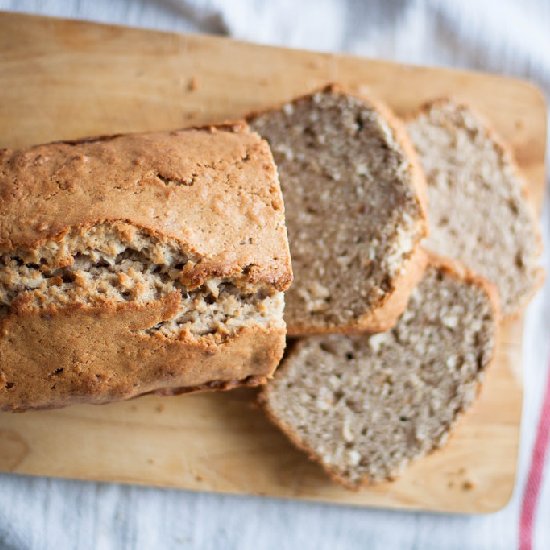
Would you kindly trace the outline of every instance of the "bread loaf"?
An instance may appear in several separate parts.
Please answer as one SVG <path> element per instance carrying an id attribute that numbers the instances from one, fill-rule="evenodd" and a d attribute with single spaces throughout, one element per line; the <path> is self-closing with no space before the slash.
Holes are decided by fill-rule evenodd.
<path id="1" fill-rule="evenodd" d="M 157 391 L 165 393 L 263 383 L 279 362 L 284 348 L 283 293 L 292 281 L 282 198 L 274 163 L 267 143 L 242 125 L 180 131 L 116 136 L 36 146 L 23 150 L 0 151 L 0 408 L 10 410 L 62 406 L 74 403 L 103 403 Z"/>

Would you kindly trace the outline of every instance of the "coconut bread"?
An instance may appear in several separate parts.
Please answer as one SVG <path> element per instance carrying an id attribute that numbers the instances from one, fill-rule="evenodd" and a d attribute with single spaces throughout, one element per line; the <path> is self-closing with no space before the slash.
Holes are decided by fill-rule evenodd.
<path id="1" fill-rule="evenodd" d="M 432 257 L 423 279 L 411 295 L 407 308 L 393 329 L 387 332 L 371 335 L 332 335 L 312 336 L 299 340 L 260 395 L 260 399 L 272 421 L 300 448 L 321 465 L 333 478 L 351 489 L 396 477 L 408 463 L 443 445 L 460 415 L 470 407 L 477 395 L 483 376 L 495 353 L 498 325 L 497 293 L 494 287 L 465 270 Z"/>
<path id="2" fill-rule="evenodd" d="M 399 123 L 385 107 L 372 100 L 354 95 L 331 85 L 320 90 L 265 112 L 253 114 L 248 117 L 249 124 L 270 143 L 278 167 L 285 204 L 294 275 L 294 282 L 286 297 L 285 317 L 289 335 L 338 332 L 388 330 L 406 306 L 408 295 L 421 278 L 424 269 L 423 256 L 419 250 L 420 240 L 425 236 L 427 223 L 424 212 L 424 182 L 413 151 Z"/>
<path id="3" fill-rule="evenodd" d="M 159 133 L 124 135 L 42 145 L 20 150 L 1 150 L 0 154 L 0 410 L 60 407 L 74 403 L 104 403 L 157 391 L 215 389 L 263 383 L 279 363 L 285 344 L 284 297 L 292 278 L 282 199 L 276 169 L 267 143 L 244 125 L 238 125 Z"/>
<path id="4" fill-rule="evenodd" d="M 408 124 L 408 132 L 417 150 L 427 178 L 430 233 L 425 246 L 436 253 L 456 259 L 495 284 L 499 290 L 502 311 L 505 316 L 519 313 L 542 282 L 544 274 L 539 266 L 541 238 L 534 214 L 525 196 L 525 185 L 511 153 L 484 120 L 470 107 L 449 98 L 428 103 Z"/>

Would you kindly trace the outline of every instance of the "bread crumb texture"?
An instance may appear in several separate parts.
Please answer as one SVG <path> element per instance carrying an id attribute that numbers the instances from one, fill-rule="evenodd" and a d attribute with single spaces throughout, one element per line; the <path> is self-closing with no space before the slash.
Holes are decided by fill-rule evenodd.
<path id="1" fill-rule="evenodd" d="M 294 283 L 287 295 L 285 317 L 291 334 L 305 327 L 313 331 L 360 324 L 361 316 L 373 312 L 395 289 L 395 282 L 424 232 L 422 209 L 413 182 L 413 168 L 392 124 L 369 101 L 328 89 L 298 99 L 277 109 L 250 117 L 250 125 L 270 143 L 278 167 L 285 204 L 294 275 Z"/>
<path id="2" fill-rule="evenodd" d="M 91 306 L 129 302 L 146 303 L 161 300 L 172 293 L 178 293 L 179 306 L 173 317 L 145 330 L 147 334 L 159 333 L 177 339 L 183 331 L 192 338 L 212 334 L 227 336 L 233 335 L 242 327 L 252 325 L 268 326 L 273 322 L 281 324 L 284 304 L 283 294 L 270 286 L 249 284 L 245 278 L 211 278 L 197 288 L 190 286 L 188 274 L 194 272 L 198 259 L 182 252 L 176 240 L 160 240 L 126 223 L 119 222 L 72 230 L 59 239 L 32 250 L 14 250 L 7 254 L 0 255 L 0 315 L 7 315 L 11 308 L 15 311 L 48 309 L 74 305 Z"/>
<path id="3" fill-rule="evenodd" d="M 538 286 L 542 276 L 539 266 L 540 243 L 536 221 L 524 194 L 524 184 L 509 152 L 503 148 L 482 120 L 468 107 L 450 100 L 441 100 L 428 105 L 408 126 L 409 134 L 417 150 L 427 178 L 428 192 L 430 235 L 425 246 L 439 254 L 457 259 L 480 275 L 493 282 L 498 287 L 502 310 L 505 315 L 517 312 Z"/>
<path id="4" fill-rule="evenodd" d="M 262 398 L 270 416 L 295 443 L 323 465 L 331 475 L 353 489 L 364 483 L 394 478 L 412 460 L 444 444 L 459 414 L 470 406 L 476 396 L 483 374 L 493 355 L 495 346 L 496 316 L 494 305 L 484 287 L 462 279 L 432 265 L 410 299 L 407 309 L 393 329 L 385 333 L 353 336 L 337 335 L 310 337 L 299 341 L 263 393 Z"/>

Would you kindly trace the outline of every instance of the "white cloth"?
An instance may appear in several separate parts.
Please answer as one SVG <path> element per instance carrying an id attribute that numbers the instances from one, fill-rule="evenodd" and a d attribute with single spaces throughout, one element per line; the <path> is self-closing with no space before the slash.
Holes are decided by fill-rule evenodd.
<path id="1" fill-rule="evenodd" d="M 550 338 L 550 289 L 548 284 L 530 306 L 526 322 L 523 357 L 525 396 L 519 478 L 511 503 L 501 512 L 485 516 L 459 516 L 381 511 L 251 497 L 238 497 L 47 479 L 0 475 L 0 549 L 113 549 L 193 547 L 203 549 L 332 549 L 337 548 L 402 549 L 507 549 L 517 547 L 520 504 L 528 468 L 547 372 Z M 518 75 L 537 81 L 550 97 L 550 2 L 546 0 L 405 0 L 349 1 L 327 0 L 307 1 L 287 0 L 264 2 L 257 0 L 97 0 L 85 3 L 78 0 L 0 0 L 0 8 L 178 31 L 217 32 L 259 42 L 314 49 L 348 52 L 421 64 L 453 65 Z M 550 464 L 548 460 L 538 508 L 533 548 L 540 550 L 550 549 Z M 543 229 L 549 250 L 548 187 Z M 549 252 L 545 253 L 545 268 L 550 272 Z"/>

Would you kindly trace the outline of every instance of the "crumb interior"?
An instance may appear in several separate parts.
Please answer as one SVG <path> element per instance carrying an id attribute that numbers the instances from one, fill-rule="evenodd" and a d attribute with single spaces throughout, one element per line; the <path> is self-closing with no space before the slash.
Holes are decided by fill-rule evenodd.
<path id="1" fill-rule="evenodd" d="M 320 92 L 312 96 L 287 104 L 280 110 L 259 115 L 251 121 L 251 126 L 270 143 L 279 172 L 284 198 L 294 277 L 294 282 L 287 294 L 285 316 L 290 324 L 322 327 L 349 324 L 379 304 L 393 289 L 395 279 L 420 237 L 421 208 L 411 182 L 410 164 L 388 123 L 369 105 L 354 97 L 330 92 Z"/>
<path id="2" fill-rule="evenodd" d="M 215 334 L 229 335 L 246 326 L 262 326 L 281 325 L 284 305 L 283 293 L 264 285 L 252 285 L 244 279 L 212 278 L 200 287 L 191 289 L 185 284 L 183 276 L 184 270 L 193 268 L 199 260 L 183 251 L 176 240 L 161 240 L 143 230 L 121 223 L 102 223 L 85 230 L 72 230 L 59 239 L 50 241 L 32 250 L 13 250 L 0 253 L 0 315 L 6 315 L 18 300 L 25 299 L 26 303 L 38 309 L 51 306 L 60 307 L 72 304 L 95 305 L 107 302 L 114 303 L 129 302 L 146 303 L 158 300 L 174 291 L 180 294 L 180 306 L 175 316 L 143 331 L 150 335 L 156 334 L 175 339 L 184 331 L 194 337 Z"/>
<path id="3" fill-rule="evenodd" d="M 408 307 L 395 327 L 390 331 L 374 335 L 347 336 L 337 335 L 310 337 L 302 341 L 269 385 L 265 395 L 269 408 L 286 430 L 292 433 L 328 467 L 352 485 L 358 485 L 366 476 L 373 482 L 393 477 L 411 460 L 443 444 L 459 413 L 469 406 L 475 398 L 481 377 L 493 354 L 495 325 L 494 311 L 487 295 L 481 288 L 447 276 L 436 268 L 429 268 L 425 277 L 411 297 Z"/>
<path id="4" fill-rule="evenodd" d="M 522 183 L 514 169 L 509 155 L 498 146 L 480 120 L 468 108 L 449 102 L 437 103 L 409 124 L 409 133 L 417 149 L 427 177 L 428 188 L 430 235 L 425 245 L 439 254 L 455 258 L 498 286 L 503 314 L 515 312 L 536 285 L 538 274 L 538 247 L 534 218 L 522 193 Z"/>

